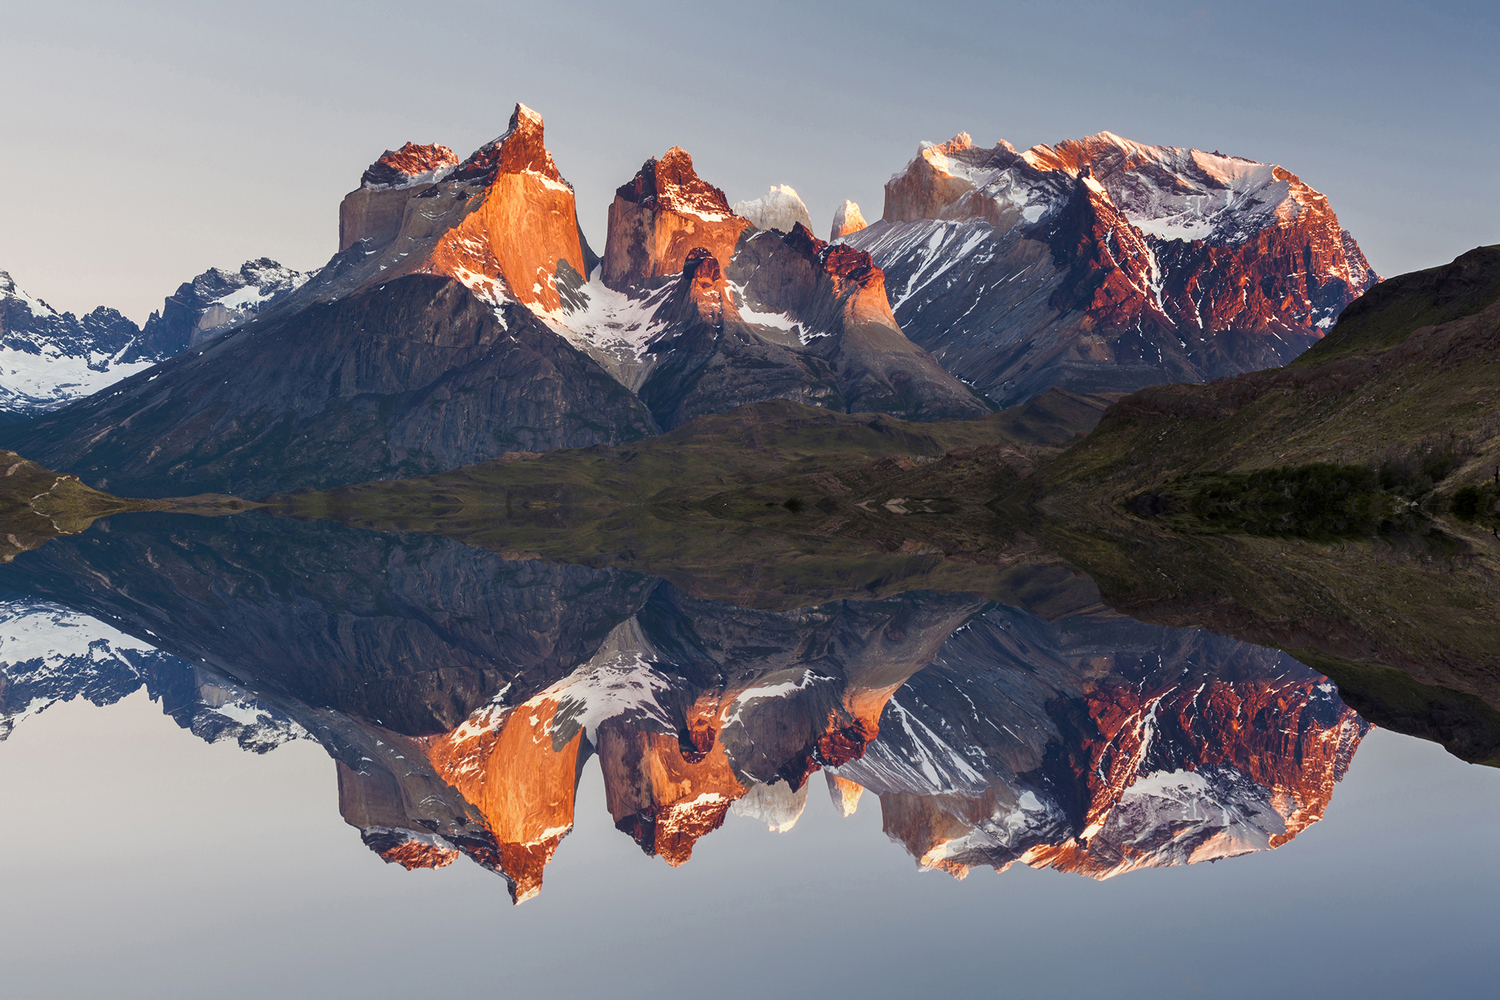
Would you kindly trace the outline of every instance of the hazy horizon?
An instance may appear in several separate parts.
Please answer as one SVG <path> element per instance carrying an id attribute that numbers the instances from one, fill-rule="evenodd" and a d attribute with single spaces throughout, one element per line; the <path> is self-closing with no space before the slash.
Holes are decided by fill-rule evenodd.
<path id="1" fill-rule="evenodd" d="M 577 191 L 581 225 L 600 251 L 610 196 L 647 158 L 677 144 L 691 152 L 702 176 L 739 201 L 784 182 L 801 193 L 821 237 L 844 197 L 878 219 L 884 180 L 909 160 L 922 140 L 942 141 L 963 130 L 984 146 L 1003 138 L 1019 148 L 1108 130 L 1141 142 L 1197 147 L 1280 164 L 1323 193 L 1383 277 L 1441 263 L 1474 246 L 1500 241 L 1500 211 L 1489 188 L 1500 140 L 1490 127 L 1500 87 L 1490 54 L 1500 39 L 1500 13 L 1482 4 L 1262 4 L 1251 21 L 1229 4 L 1076 2 L 1039 7 L 965 3 L 770 5 L 721 11 L 667 1 L 642 11 L 576 2 L 564 14 L 461 3 L 427 16 L 401 4 L 368 4 L 362 17 L 330 5 L 145 3 L 126 10 L 89 0 L 61 8 L 8 10 L 0 74 L 10 98 L 0 112 L 9 155 L 0 160 L 0 265 L 27 291 L 76 314 L 109 304 L 139 322 L 185 279 L 265 255 L 302 270 L 321 266 L 336 248 L 338 203 L 374 158 L 406 141 L 446 143 L 462 156 L 501 132 L 516 100 L 545 116 L 549 149 Z"/>

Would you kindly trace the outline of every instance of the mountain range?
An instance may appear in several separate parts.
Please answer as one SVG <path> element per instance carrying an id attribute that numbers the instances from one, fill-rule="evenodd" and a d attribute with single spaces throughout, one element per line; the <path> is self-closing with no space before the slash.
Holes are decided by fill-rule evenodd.
<path id="1" fill-rule="evenodd" d="M 964 136 L 922 149 L 887 185 L 884 217 L 869 227 L 852 201 L 840 207 L 828 243 L 812 235 L 805 205 L 786 184 L 733 206 L 678 147 L 650 159 L 614 193 L 602 257 L 583 238 L 573 191 L 545 146 L 542 117 L 517 104 L 506 132 L 462 160 L 445 146 L 408 143 L 377 158 L 339 208 L 339 251 L 322 269 L 303 275 L 260 259 L 233 273 L 213 269 L 181 287 L 141 329 L 104 310 L 78 321 L 7 291 L 0 326 L 17 352 L 85 367 L 97 378 L 34 388 L 13 413 L 48 411 L 128 371 L 105 391 L 0 432 L 9 447 L 110 490 L 145 496 L 212 491 L 244 495 L 435 472 L 516 452 L 638 441 L 699 416 L 772 399 L 920 421 L 975 417 L 1057 386 L 1107 394 L 1176 378 L 1200 379 L 1283 363 L 1318 338 L 1345 305 L 1377 279 L 1322 197 L 1282 168 L 1200 151 L 1138 145 L 1108 134 L 1018 153 L 1005 143 L 983 150 Z"/>

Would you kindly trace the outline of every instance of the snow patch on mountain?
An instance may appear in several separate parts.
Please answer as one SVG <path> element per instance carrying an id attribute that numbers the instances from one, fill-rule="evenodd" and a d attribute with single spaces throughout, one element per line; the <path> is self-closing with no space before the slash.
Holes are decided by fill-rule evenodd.
<path id="1" fill-rule="evenodd" d="M 18 287 L 10 275 L 0 271 L 0 412 L 29 415 L 51 411 L 101 390 L 214 335 L 244 323 L 303 286 L 316 272 L 298 272 L 265 257 L 246 262 L 237 272 L 213 267 L 182 285 L 141 328 L 115 310 L 101 307 L 82 317 L 58 311 Z"/>
<path id="2" fill-rule="evenodd" d="M 117 311 L 101 307 L 80 318 L 71 313 L 59 313 L 42 300 L 20 289 L 10 275 L 0 270 L 0 412 L 28 415 L 56 409 L 153 364 L 156 359 L 141 356 L 142 331 Z"/>
<path id="3" fill-rule="evenodd" d="M 660 699 L 674 688 L 673 680 L 654 663 L 654 652 L 636 620 L 631 618 L 614 629 L 592 658 L 568 676 L 533 698 L 528 705 L 550 700 L 557 702 L 552 724 L 553 739 L 567 739 L 581 727 L 591 740 L 600 722 L 625 715 L 639 728 L 671 733 L 676 730 L 671 715 Z"/>
<path id="4" fill-rule="evenodd" d="M 819 331 L 808 328 L 799 320 L 787 312 L 757 310 L 751 304 L 744 284 L 729 281 L 725 283 L 730 291 L 740 318 L 748 324 L 773 329 L 794 336 L 804 345 L 816 338 L 829 335 L 827 331 Z"/>
<path id="5" fill-rule="evenodd" d="M 810 231 L 812 227 L 811 217 L 803 201 L 794 189 L 786 185 L 772 185 L 766 195 L 759 198 L 737 202 L 732 207 L 733 213 L 746 219 L 759 229 L 780 231 L 788 234 L 799 222 Z"/>
<path id="6" fill-rule="evenodd" d="M 34 318 L 45 319 L 58 317 L 60 314 L 42 300 L 29 295 L 23 290 L 17 287 L 11 275 L 5 271 L 0 271 L 0 298 L 9 298 L 24 304 L 32 314 Z"/>
<path id="7" fill-rule="evenodd" d="M 596 267 L 587 282 L 567 297 L 558 309 L 549 311 L 532 308 L 534 312 L 556 332 L 576 347 L 596 357 L 601 354 L 618 361 L 640 362 L 651 341 L 668 324 L 657 316 L 660 307 L 670 295 L 671 287 L 658 288 L 642 296 L 635 296 L 609 288 L 601 279 L 602 267 Z"/>
<path id="8" fill-rule="evenodd" d="M 0 411 L 24 414 L 40 413 L 59 408 L 74 400 L 88 396 L 124 378 L 153 366 L 156 361 L 121 362 L 121 351 L 111 355 L 90 352 L 82 356 L 74 356 L 43 340 L 34 352 L 0 345 Z"/>

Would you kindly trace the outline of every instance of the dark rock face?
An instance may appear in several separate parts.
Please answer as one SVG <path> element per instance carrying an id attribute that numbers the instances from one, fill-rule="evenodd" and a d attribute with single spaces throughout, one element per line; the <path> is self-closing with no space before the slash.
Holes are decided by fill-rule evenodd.
<path id="1" fill-rule="evenodd" d="M 12 434 L 24 452 L 117 493 L 162 496 L 214 491 L 252 497 L 307 486 L 326 486 L 444 470 L 518 450 L 539 450 L 630 440 L 655 432 L 652 419 L 638 399 L 519 306 L 493 309 L 450 278 L 410 276 L 347 299 L 309 307 L 241 329 L 120 384 L 114 390 Z"/>
<path id="2" fill-rule="evenodd" d="M 841 410 L 845 408 L 834 369 L 819 358 L 764 337 L 741 319 L 717 260 L 702 247 L 691 250 L 671 295 L 656 312 L 668 327 L 648 348 L 648 357 L 656 363 L 638 393 L 663 429 L 670 429 L 698 415 L 728 410 L 743 404 L 779 398 Z"/>
<path id="3" fill-rule="evenodd" d="M 675 288 L 654 313 L 663 328 L 646 350 L 651 372 L 638 391 L 664 430 L 696 416 L 772 399 L 786 399 L 847 412 L 883 412 L 914 420 L 971 418 L 990 411 L 984 402 L 941 369 L 931 356 L 905 339 L 890 313 L 880 271 L 863 251 L 823 243 L 799 224 L 790 233 L 756 232 L 742 240 L 726 274 L 706 247 L 689 250 Z M 752 313 L 747 321 L 728 282 L 735 281 Z"/>
<path id="4" fill-rule="evenodd" d="M 944 370 L 936 359 L 906 338 L 890 309 L 883 273 L 868 254 L 851 246 L 825 244 L 799 223 L 789 234 L 758 233 L 743 242 L 730 268 L 730 278 L 743 286 L 746 301 L 758 310 L 782 313 L 801 326 L 800 343 L 809 354 L 827 361 L 836 373 L 844 407 L 849 412 L 884 412 L 911 420 L 964 419 L 984 415 L 990 407 Z"/>

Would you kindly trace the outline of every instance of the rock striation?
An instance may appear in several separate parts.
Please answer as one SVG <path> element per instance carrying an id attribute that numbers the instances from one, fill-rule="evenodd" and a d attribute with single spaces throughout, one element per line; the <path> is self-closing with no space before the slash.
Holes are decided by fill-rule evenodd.
<path id="1" fill-rule="evenodd" d="M 1018 152 L 1004 141 L 986 150 L 962 133 L 944 144 L 924 144 L 914 159 L 888 182 L 882 221 L 848 238 L 870 252 L 891 277 L 896 313 L 911 338 L 941 356 L 948 368 L 1003 404 L 1023 400 L 1053 384 L 1076 389 L 1134 389 L 1153 382 L 1202 380 L 1285 363 L 1323 335 L 1344 308 L 1378 279 L 1324 197 L 1280 166 L 1191 149 L 1144 145 L 1107 133 Z"/>

